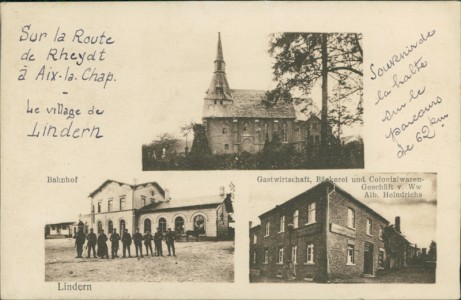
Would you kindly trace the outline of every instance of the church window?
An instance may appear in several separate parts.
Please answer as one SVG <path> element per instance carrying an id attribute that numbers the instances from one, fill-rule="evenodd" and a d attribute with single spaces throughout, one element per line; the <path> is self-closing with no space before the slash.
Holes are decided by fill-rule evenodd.
<path id="1" fill-rule="evenodd" d="M 317 130 L 318 128 L 318 124 L 317 123 L 313 123 L 312 125 L 312 129 Z"/>
<path id="2" fill-rule="evenodd" d="M 158 226 L 161 232 L 166 232 L 167 223 L 165 218 L 161 217 L 163 218 L 160 218 L 158 222 Z"/>
<path id="3" fill-rule="evenodd" d="M 216 87 L 216 93 L 219 95 L 223 94 L 223 88 L 221 87 Z M 222 105 L 222 100 L 221 103 Z"/>
<path id="4" fill-rule="evenodd" d="M 315 135 L 315 144 L 319 144 L 320 142 L 320 140 L 319 135 Z"/>
<path id="5" fill-rule="evenodd" d="M 223 134 L 227 134 L 227 128 L 223 128 L 222 131 Z"/>
<path id="6" fill-rule="evenodd" d="M 146 196 L 141 196 L 142 207 L 144 207 L 146 204 Z"/>
<path id="7" fill-rule="evenodd" d="M 224 147 L 225 150 L 229 150 L 229 144 L 225 144 Z"/>
<path id="8" fill-rule="evenodd" d="M 269 137 L 268 124 L 266 121 L 264 124 L 264 139 L 268 139 Z"/>
<path id="9" fill-rule="evenodd" d="M 283 143 L 287 143 L 288 141 L 288 127 L 287 123 L 283 123 L 282 125 L 281 134 L 281 138 Z"/>

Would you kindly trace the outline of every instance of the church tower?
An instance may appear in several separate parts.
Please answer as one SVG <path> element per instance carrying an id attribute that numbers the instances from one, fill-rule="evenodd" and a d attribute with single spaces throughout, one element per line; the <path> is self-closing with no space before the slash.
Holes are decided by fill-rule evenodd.
<path id="1" fill-rule="evenodd" d="M 233 104 L 233 98 L 232 93 L 227 80 L 225 70 L 225 62 L 223 57 L 223 53 L 221 40 L 220 33 L 218 33 L 218 39 L 217 54 L 216 58 L 214 62 L 215 68 L 211 83 L 206 95 L 205 100 L 206 104 L 225 105 Z"/>

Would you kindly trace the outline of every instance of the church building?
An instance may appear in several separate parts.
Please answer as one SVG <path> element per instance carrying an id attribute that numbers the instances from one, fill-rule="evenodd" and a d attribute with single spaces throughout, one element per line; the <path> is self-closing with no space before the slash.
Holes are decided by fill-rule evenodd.
<path id="1" fill-rule="evenodd" d="M 218 34 L 217 54 L 214 64 L 214 71 L 210 86 L 204 99 L 202 118 L 203 124 L 207 132 L 208 141 L 213 154 L 239 153 L 243 152 L 256 153 L 263 149 L 266 138 L 271 139 L 274 133 L 278 134 L 283 144 L 294 144 L 298 151 L 303 151 L 308 138 L 313 145 L 320 145 L 320 119 L 318 115 L 312 114 L 307 115 L 296 110 L 294 104 L 281 101 L 272 106 L 267 106 L 263 103 L 266 98 L 266 91 L 260 90 L 249 90 L 231 89 L 226 77 L 226 64 L 224 60 L 221 38 Z"/>
<path id="2" fill-rule="evenodd" d="M 163 188 L 156 182 L 150 182 L 133 185 L 108 179 L 89 195 L 91 214 L 80 215 L 80 219 L 84 224 L 84 230 L 87 234 L 92 227 L 98 234 L 102 229 L 109 234 L 115 229 L 120 233 L 126 229 L 133 234 L 138 227 L 141 233 L 154 232 L 159 228 L 164 233 L 169 228 L 181 236 L 188 231 L 198 232 L 201 239 L 221 240 L 232 239 L 234 234 L 233 223 L 233 208 L 231 194 L 226 194 L 223 186 L 215 195 L 181 199 L 171 199 L 168 190 Z"/>

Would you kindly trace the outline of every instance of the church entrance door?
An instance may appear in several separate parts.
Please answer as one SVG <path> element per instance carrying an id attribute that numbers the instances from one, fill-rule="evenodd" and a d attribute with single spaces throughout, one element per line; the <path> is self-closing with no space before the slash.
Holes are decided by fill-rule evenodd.
<path id="1" fill-rule="evenodd" d="M 252 153 L 254 152 L 253 148 L 253 144 L 251 140 L 252 139 L 245 139 L 242 144 L 242 152 L 247 152 Z"/>

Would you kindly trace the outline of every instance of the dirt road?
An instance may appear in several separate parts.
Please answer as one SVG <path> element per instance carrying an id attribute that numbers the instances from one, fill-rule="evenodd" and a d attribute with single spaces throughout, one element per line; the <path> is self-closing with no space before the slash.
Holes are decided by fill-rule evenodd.
<path id="1" fill-rule="evenodd" d="M 233 241 L 217 242 L 188 242 L 176 243 L 176 257 L 169 256 L 164 244 L 164 257 L 146 257 L 139 259 L 133 258 L 118 258 L 112 259 L 86 258 L 86 249 L 84 249 L 84 259 L 75 259 L 76 253 L 73 239 L 54 239 L 45 241 L 45 281 L 57 281 L 128 282 L 234 282 L 234 261 L 233 257 L 234 245 Z M 134 256 L 134 246 L 132 245 L 132 256 Z M 121 257 L 121 249 L 118 254 Z"/>

